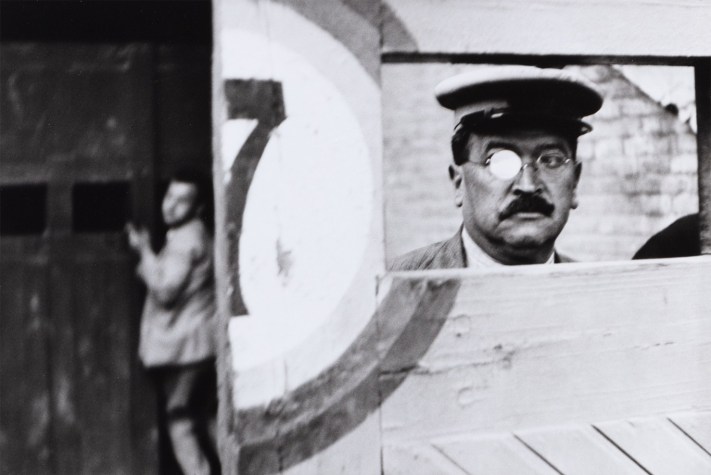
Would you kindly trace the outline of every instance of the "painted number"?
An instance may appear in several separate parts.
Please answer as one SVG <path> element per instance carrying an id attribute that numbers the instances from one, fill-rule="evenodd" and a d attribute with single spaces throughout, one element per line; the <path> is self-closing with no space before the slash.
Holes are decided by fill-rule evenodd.
<path id="1" fill-rule="evenodd" d="M 230 303 L 232 315 L 247 315 L 248 311 L 243 298 L 240 285 L 239 256 L 239 242 L 247 196 L 256 168 L 269 140 L 271 132 L 283 122 L 286 117 L 281 83 L 269 80 L 252 80 L 230 79 L 225 81 L 224 87 L 228 109 L 228 119 L 257 119 L 257 124 L 237 154 L 231 168 L 231 179 L 226 188 L 226 201 L 227 205 L 226 220 L 229 266 L 231 270 L 231 285 L 233 290 Z"/>

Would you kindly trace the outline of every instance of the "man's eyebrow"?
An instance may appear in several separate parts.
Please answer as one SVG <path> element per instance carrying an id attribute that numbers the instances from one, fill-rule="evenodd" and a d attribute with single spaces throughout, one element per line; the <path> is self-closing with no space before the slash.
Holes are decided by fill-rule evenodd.
<path id="1" fill-rule="evenodd" d="M 563 150 L 567 152 L 571 151 L 570 145 L 564 141 L 559 142 L 550 142 L 538 145 L 535 149 L 536 152 L 549 149 L 558 149 Z"/>
<path id="2" fill-rule="evenodd" d="M 492 148 L 502 148 L 511 150 L 518 153 L 517 147 L 516 147 L 515 143 L 511 142 L 503 141 L 491 141 L 487 143 L 486 148 L 488 150 Z"/>

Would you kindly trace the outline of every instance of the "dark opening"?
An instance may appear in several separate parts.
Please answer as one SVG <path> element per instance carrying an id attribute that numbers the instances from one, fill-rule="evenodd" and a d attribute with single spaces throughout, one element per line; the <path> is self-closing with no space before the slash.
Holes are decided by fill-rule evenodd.
<path id="1" fill-rule="evenodd" d="M 1 40 L 34 41 L 130 42 L 138 41 L 185 42 L 195 44 L 211 44 L 212 25 L 211 18 L 212 12 L 210 0 L 115 0 L 93 1 L 71 0 L 1 0 L 0 5 L 0 36 Z"/>
<path id="2" fill-rule="evenodd" d="M 25 184 L 23 185 L 6 185 L 0 186 L 0 235 L 21 235 L 42 234 L 46 228 L 47 204 L 47 184 Z"/>
<path id="3" fill-rule="evenodd" d="M 73 211 L 72 224 L 73 231 L 78 233 L 105 232 L 121 232 L 130 218 L 130 188 L 128 182 L 113 182 L 109 183 L 83 183 L 75 184 L 72 190 L 72 207 Z"/>

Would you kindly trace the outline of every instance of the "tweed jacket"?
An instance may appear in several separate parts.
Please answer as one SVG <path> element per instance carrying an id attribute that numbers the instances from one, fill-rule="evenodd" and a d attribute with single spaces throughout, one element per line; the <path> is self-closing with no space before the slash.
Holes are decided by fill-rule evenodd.
<path id="1" fill-rule="evenodd" d="M 389 271 L 395 271 L 421 270 L 434 269 L 466 268 L 466 259 L 461 234 L 461 229 L 451 238 L 412 251 L 396 258 L 389 264 Z M 575 261 L 568 257 L 555 252 L 555 263 L 566 263 Z"/>

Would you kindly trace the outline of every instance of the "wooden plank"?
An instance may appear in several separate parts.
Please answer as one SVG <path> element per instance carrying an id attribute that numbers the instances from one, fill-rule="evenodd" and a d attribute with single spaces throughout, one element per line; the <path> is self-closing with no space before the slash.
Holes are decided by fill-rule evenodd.
<path id="1" fill-rule="evenodd" d="M 652 2 L 637 0 L 625 2 L 573 0 L 564 2 L 557 0 L 486 0 L 473 3 L 468 0 L 389 0 L 387 4 L 393 13 L 385 18 L 386 22 L 383 28 L 385 53 L 401 53 L 405 52 L 458 54 L 581 55 L 623 56 L 700 57 L 711 55 L 711 33 L 707 26 L 711 13 L 711 5 L 704 0 L 689 0 L 680 4 L 671 0 Z"/>
<path id="2" fill-rule="evenodd" d="M 707 376 L 711 353 L 706 336 L 711 330 L 711 304 L 706 296 L 711 280 L 711 259 L 698 257 L 635 263 L 574 264 L 503 269 L 492 273 L 457 270 L 390 274 L 393 283 L 426 279 L 459 278 L 462 284 L 448 318 L 424 357 L 414 366 L 390 369 L 408 373 L 404 382 L 382 406 L 384 442 L 424 440 L 451 434 L 517 430 L 552 425 L 607 420 L 711 408 L 711 382 Z"/>
<path id="3" fill-rule="evenodd" d="M 14 43 L 3 46 L 3 84 L 11 94 L 4 95 L 3 110 L 4 118 L 2 147 L 3 163 L 43 163 L 49 156 L 67 154 L 86 163 L 98 164 L 125 161 L 131 162 L 143 153 L 132 136 L 151 132 L 141 127 L 151 115 L 136 113 L 136 106 L 143 112 L 148 103 L 135 101 L 138 95 L 126 94 L 126 87 L 132 85 L 132 77 L 136 72 L 133 66 L 133 59 L 144 47 L 140 45 L 121 46 L 57 43 Z"/>
<path id="4" fill-rule="evenodd" d="M 694 443 L 666 418 L 648 418 L 634 420 L 604 423 L 595 425 L 599 430 L 615 444 L 649 472 L 658 475 L 671 475 L 678 474 L 699 475 L 711 473 L 711 456 Z"/>
<path id="5" fill-rule="evenodd" d="M 637 474 L 641 475 L 645 473 L 639 466 L 605 438 L 591 426 L 586 424 L 569 426 L 562 426 L 517 432 L 516 435 L 524 442 L 552 464 L 561 472 L 566 474 L 587 475 L 607 474 L 612 475 L 630 475 Z"/>
<path id="6" fill-rule="evenodd" d="M 2 313 L 0 320 L 0 417 L 0 473 L 21 473 L 44 474 L 55 473 L 51 432 L 51 402 L 48 348 L 48 306 L 47 269 L 46 263 L 14 262 L 8 265 L 5 252 L 7 248 L 3 242 L 3 268 L 0 274 L 0 306 Z"/>
<path id="7" fill-rule="evenodd" d="M 404 445 L 383 446 L 383 467 L 382 472 L 391 475 L 430 474 L 461 475 L 467 475 L 467 472 L 433 446 L 429 445 L 416 445 L 410 446 L 403 444 Z"/>
<path id="8" fill-rule="evenodd" d="M 670 421 L 708 453 L 711 454 L 711 413 L 703 413 L 694 412 L 690 413 L 674 415 L 669 417 Z"/>
<path id="9" fill-rule="evenodd" d="M 555 475 L 560 473 L 555 467 L 511 434 L 482 437 L 481 438 L 459 437 L 452 440 L 434 440 L 433 445 L 465 472 L 472 475 L 507 474 Z"/>
<path id="10" fill-rule="evenodd" d="M 52 242 L 50 250 L 49 281 L 51 340 L 51 355 L 50 359 L 52 378 L 52 420 L 53 442 L 55 453 L 55 469 L 57 473 L 82 473 L 82 465 L 83 459 L 78 411 L 77 388 L 75 384 L 76 368 L 76 346 L 73 293 L 67 288 L 67 284 L 73 280 L 71 270 L 55 261 L 57 256 L 71 256 L 70 247 Z"/>
<path id="11" fill-rule="evenodd" d="M 700 234 L 701 253 L 706 254 L 711 254 L 711 60 L 706 59 L 698 62 L 695 68 L 695 77 L 697 120 L 698 173 L 699 193 Z"/>
<path id="12" fill-rule="evenodd" d="M 73 280 L 69 287 L 74 294 L 75 308 L 75 332 L 77 344 L 77 367 L 75 384 L 78 404 L 77 411 L 80 427 L 84 473 L 100 473 L 109 474 L 132 473 L 130 414 L 130 366 L 134 355 L 129 344 L 128 327 L 125 322 L 129 313 L 127 299 L 133 279 L 127 255 L 123 262 L 95 257 L 90 261 L 71 264 Z M 106 249 L 107 255 L 113 251 Z"/>

